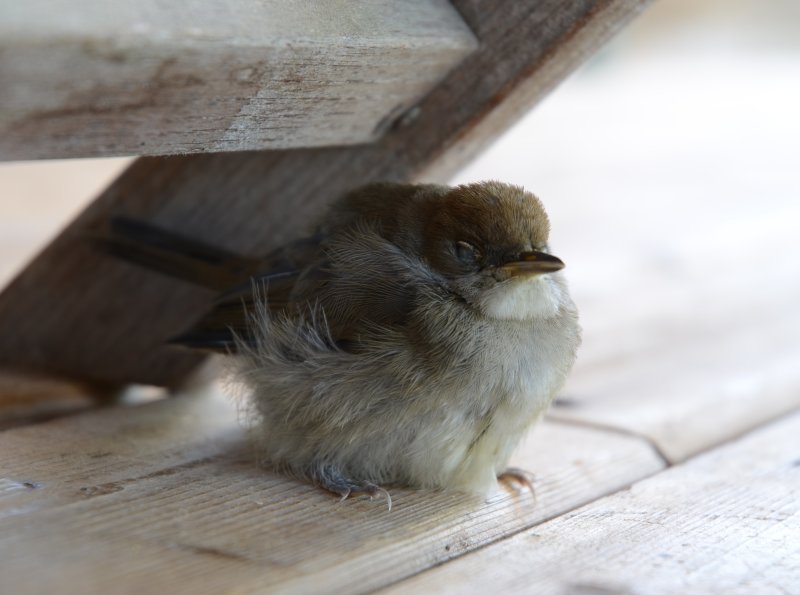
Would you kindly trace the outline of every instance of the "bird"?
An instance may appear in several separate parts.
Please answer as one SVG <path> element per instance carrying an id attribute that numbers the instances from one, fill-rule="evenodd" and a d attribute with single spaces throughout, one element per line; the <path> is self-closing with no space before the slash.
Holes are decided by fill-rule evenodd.
<path id="1" fill-rule="evenodd" d="M 170 342 L 183 347 L 227 353 L 234 362 L 234 374 L 247 388 L 255 420 L 252 427 L 260 460 L 271 468 L 302 479 L 343 497 L 388 495 L 385 485 L 489 495 L 505 472 L 512 452 L 554 399 L 573 366 L 581 339 L 578 313 L 562 271 L 564 264 L 549 248 L 550 223 L 541 200 L 521 187 L 492 180 L 455 186 L 380 182 L 356 188 L 334 201 L 305 236 L 260 257 L 244 257 L 142 222 L 118 218 L 104 241 L 105 250 L 117 256 L 220 291 L 211 311 Z"/>

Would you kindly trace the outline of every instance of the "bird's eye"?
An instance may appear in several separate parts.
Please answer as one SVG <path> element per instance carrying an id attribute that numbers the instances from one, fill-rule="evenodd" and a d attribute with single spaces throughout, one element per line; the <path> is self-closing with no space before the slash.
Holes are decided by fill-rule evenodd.
<path id="1" fill-rule="evenodd" d="M 476 263 L 479 256 L 477 249 L 469 243 L 464 241 L 457 241 L 455 244 L 455 251 L 456 255 L 463 263 L 472 265 Z"/>

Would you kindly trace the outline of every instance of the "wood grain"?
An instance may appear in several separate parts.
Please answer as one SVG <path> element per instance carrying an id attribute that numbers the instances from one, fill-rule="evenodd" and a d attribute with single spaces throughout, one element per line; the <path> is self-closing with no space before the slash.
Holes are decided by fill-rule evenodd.
<path id="1" fill-rule="evenodd" d="M 252 463 L 252 450 L 237 422 L 234 405 L 214 392 L 205 396 L 189 395 L 132 408 L 114 408 L 0 433 L 0 570 L 5 588 L 17 592 L 79 592 L 84 593 L 153 591 L 186 593 L 213 590 L 304 592 L 342 590 L 358 593 L 386 585 L 558 515 L 663 469 L 663 462 L 644 441 L 601 431 L 553 424 L 539 425 L 512 461 L 535 472 L 536 498 L 524 487 L 508 485 L 485 501 L 457 494 L 391 489 L 393 504 L 390 512 L 383 501 L 351 500 L 339 503 L 338 498 L 308 485 L 267 472 Z"/>
<path id="2" fill-rule="evenodd" d="M 501 10 L 484 0 L 458 0 L 456 7 L 479 38 L 481 46 L 415 107 L 393 123 L 384 137 L 370 145 L 345 148 L 144 158 L 137 161 L 0 295 L 0 324 L 8 331 L 0 335 L 0 365 L 23 367 L 111 383 L 137 382 L 175 386 L 188 376 L 202 358 L 196 354 L 165 346 L 164 340 L 186 328 L 209 307 L 210 292 L 95 254 L 86 238 L 114 214 L 127 214 L 242 253 L 257 255 L 300 234 L 324 205 L 351 187 L 375 180 L 412 180 L 431 175 L 445 156 L 450 170 L 492 137 L 469 132 L 507 100 L 528 107 L 558 82 L 554 73 L 566 74 L 648 3 L 643 0 L 531 0 L 509 3 Z M 499 122 L 490 134 L 502 132 Z"/>
<path id="3" fill-rule="evenodd" d="M 0 159 L 175 154 L 356 144 L 373 141 L 381 135 L 390 121 L 416 103 L 475 47 L 475 38 L 446 0 L 320 2 L 313 0 L 280 1 L 232 0 L 193 3 L 191 9 L 155 0 L 119 1 L 107 5 L 86 0 L 31 0 L 21 3 L 2 3 L 0 12 Z"/>
<path id="4" fill-rule="evenodd" d="M 88 409 L 96 404 L 84 388 L 78 384 L 70 382 L 60 382 L 53 378 L 0 371 L 0 431 L 13 427 L 25 425 L 79 412 Z"/>
<path id="5" fill-rule="evenodd" d="M 793 593 L 800 584 L 800 499 L 800 463 L 797 437 L 800 433 L 800 414 L 796 414 L 720 448 L 633 485 L 629 490 L 604 498 L 566 515 L 390 588 L 387 593 L 431 592 L 447 593 L 645 593 Z"/>
<path id="6" fill-rule="evenodd" d="M 675 232 L 646 241 L 620 229 L 619 244 L 633 247 L 622 254 L 602 253 L 583 266 L 600 270 L 606 281 L 593 278 L 593 289 L 580 304 L 587 327 L 578 362 L 565 389 L 569 406 L 555 408 L 552 418 L 613 428 L 642 435 L 653 441 L 670 461 L 677 462 L 743 433 L 800 406 L 800 316 L 796 315 L 800 296 L 800 277 L 796 263 L 800 256 L 794 223 L 800 216 L 800 208 L 792 197 L 754 206 L 749 196 L 736 202 L 724 193 L 705 199 L 701 211 L 692 198 L 665 196 Z M 601 211 L 612 219 L 636 211 L 635 205 L 618 204 Z M 596 244 L 579 247 L 589 253 L 597 250 Z M 687 211 L 695 215 L 691 222 L 680 215 Z M 651 228 L 642 228 L 639 234 L 652 233 Z"/>

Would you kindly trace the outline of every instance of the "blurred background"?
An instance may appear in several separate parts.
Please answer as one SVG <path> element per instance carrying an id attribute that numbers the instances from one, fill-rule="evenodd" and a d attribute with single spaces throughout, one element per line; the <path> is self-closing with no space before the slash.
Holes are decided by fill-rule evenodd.
<path id="1" fill-rule="evenodd" d="M 540 196 L 551 214 L 553 251 L 567 262 L 567 273 L 583 318 L 585 341 L 574 375 L 552 417 L 579 416 L 582 421 L 641 430 L 653 416 L 652 433 L 714 431 L 707 426 L 725 425 L 727 435 L 796 406 L 800 387 L 800 314 L 796 313 L 800 298 L 800 142 L 800 3 L 795 0 L 656 0 L 652 7 L 453 181 L 458 182 L 494 178 L 522 185 Z M 5 285 L 46 243 L 128 164 L 127 158 L 0 164 L 0 285 Z M 690 439 L 665 456 L 678 461 L 692 450 Z"/>

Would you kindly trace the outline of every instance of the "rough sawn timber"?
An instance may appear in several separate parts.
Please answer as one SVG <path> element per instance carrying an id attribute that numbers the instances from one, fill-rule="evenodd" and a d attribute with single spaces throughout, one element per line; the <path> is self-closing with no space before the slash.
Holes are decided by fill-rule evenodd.
<path id="1" fill-rule="evenodd" d="M 79 217 L 0 295 L 0 323 L 6 331 L 0 335 L 0 364 L 119 384 L 134 381 L 159 385 L 179 385 L 202 360 L 202 356 L 165 345 L 165 340 L 187 327 L 211 305 L 211 292 L 96 253 L 87 238 L 115 214 L 126 214 L 245 254 L 258 255 L 302 233 L 327 203 L 354 186 L 376 180 L 445 179 L 449 173 L 511 124 L 519 110 L 536 102 L 648 3 L 644 0 L 530 0 L 506 3 L 500 11 L 495 3 L 481 0 L 460 0 L 454 4 L 480 41 L 480 47 L 417 105 L 393 122 L 385 136 L 373 144 L 353 147 L 248 153 L 227 153 L 139 159 Z"/>
<path id="2" fill-rule="evenodd" d="M 418 101 L 475 47 L 475 38 L 446 0 L 356 0 L 348 2 L 321 2 L 317 0 L 218 0 L 187 5 L 153 0 L 116 0 L 105 4 L 86 0 L 29 0 L 0 4 L 0 159 L 17 159 L 127 155 L 156 155 L 340 145 L 369 142 L 381 136 L 384 125 Z"/>

